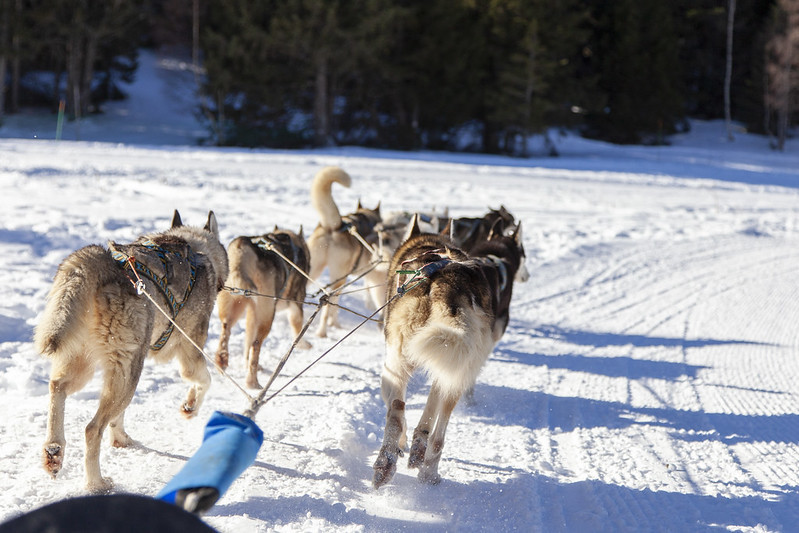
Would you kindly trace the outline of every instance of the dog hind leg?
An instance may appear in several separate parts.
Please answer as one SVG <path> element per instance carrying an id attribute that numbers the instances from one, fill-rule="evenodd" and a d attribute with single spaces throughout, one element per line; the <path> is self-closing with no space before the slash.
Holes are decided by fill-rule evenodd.
<path id="1" fill-rule="evenodd" d="M 388 345 L 386 361 L 382 377 L 382 395 L 387 407 L 386 423 L 382 447 L 374 464 L 373 485 L 375 489 L 389 482 L 395 473 L 398 457 L 402 456 L 406 441 L 405 396 L 408 381 L 411 373 L 401 356 L 400 350 L 395 346 Z"/>
<path id="2" fill-rule="evenodd" d="M 62 468 L 65 448 L 64 417 L 66 397 L 82 389 L 94 375 L 94 366 L 89 358 L 83 354 L 74 356 L 59 354 L 53 361 L 49 386 L 50 396 L 46 436 L 43 451 L 43 461 L 45 469 L 54 479 Z"/>
<path id="3" fill-rule="evenodd" d="M 432 385 L 426 404 L 419 422 L 413 433 L 412 442 L 409 455 L 408 468 L 417 468 L 422 465 L 426 453 L 429 436 L 441 407 L 441 396 L 439 387 Z"/>
<path id="4" fill-rule="evenodd" d="M 188 342 L 181 342 L 176 348 L 181 378 L 191 384 L 187 396 L 180 409 L 185 418 L 192 418 L 196 415 L 211 384 L 211 378 L 203 356 Z M 202 347 L 205 343 L 205 336 L 201 335 L 194 340 Z"/>
<path id="5" fill-rule="evenodd" d="M 247 343 L 246 346 L 248 351 L 247 358 L 247 374 L 245 382 L 247 387 L 254 389 L 260 389 L 260 385 L 258 381 L 258 376 L 260 353 L 263 343 L 270 331 L 274 318 L 276 305 L 274 301 L 270 300 L 266 300 L 251 308 L 247 315 L 246 334 Z"/>
<path id="6" fill-rule="evenodd" d="M 129 446 L 133 443 L 133 439 L 127 434 L 124 428 L 124 410 L 118 417 L 110 421 L 109 425 L 110 435 L 110 442 L 113 447 L 122 448 Z"/>
<path id="7" fill-rule="evenodd" d="M 224 370 L 228 368 L 229 362 L 229 340 L 231 335 L 232 329 L 239 320 L 246 310 L 248 306 L 248 298 L 243 296 L 233 296 L 224 291 L 219 294 L 217 301 L 222 329 L 220 335 L 219 343 L 215 358 L 216 364 Z"/>
<path id="8" fill-rule="evenodd" d="M 287 307 L 288 319 L 295 338 L 296 339 L 302 330 L 303 324 L 303 311 L 302 304 L 290 302 Z M 309 349 L 313 346 L 304 337 L 297 342 L 297 348 L 305 350 Z"/>
<path id="9" fill-rule="evenodd" d="M 441 478 L 438 472 L 438 468 L 444 444 L 446 430 L 452 413 L 458 401 L 458 397 L 445 396 L 442 400 L 440 409 L 435 423 L 435 427 L 430 437 L 431 442 L 427 447 L 423 461 L 419 468 L 418 477 L 419 481 L 430 484 L 440 484 Z"/>

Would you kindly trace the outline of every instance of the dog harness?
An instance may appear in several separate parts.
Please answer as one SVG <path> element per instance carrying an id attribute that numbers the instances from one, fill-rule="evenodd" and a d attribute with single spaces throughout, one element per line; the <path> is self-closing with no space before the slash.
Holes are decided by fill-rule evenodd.
<path id="1" fill-rule="evenodd" d="M 374 231 L 375 222 L 365 214 L 357 212 L 341 216 L 342 222 L 337 231 L 344 232 L 350 232 L 352 228 L 359 234 L 364 237 L 366 237 Z"/>
<path id="2" fill-rule="evenodd" d="M 196 280 L 197 266 L 196 255 L 187 244 L 187 257 L 185 258 L 178 252 L 168 250 L 148 239 L 128 246 L 142 247 L 156 256 L 164 268 L 164 276 L 157 275 L 148 265 L 125 252 L 119 250 L 114 242 L 108 242 L 113 257 L 124 269 L 129 270 L 138 278 L 139 274 L 151 280 L 160 291 L 167 301 L 171 309 L 171 317 L 174 321 L 185 304 L 192 290 Z M 169 275 L 172 268 L 172 262 L 182 263 L 184 259 L 188 259 L 189 269 L 189 280 L 182 298 L 179 302 L 169 286 Z M 167 343 L 174 329 L 174 324 L 171 322 L 155 343 L 150 346 L 151 350 L 158 351 Z"/>
<path id="3" fill-rule="evenodd" d="M 486 256 L 486 259 L 490 260 L 494 265 L 498 267 L 500 278 L 500 283 L 498 292 L 502 292 L 506 288 L 508 280 L 508 275 L 507 268 L 502 260 L 498 257 L 490 254 Z"/>
<path id="4" fill-rule="evenodd" d="M 442 249 L 430 250 L 414 258 L 403 261 L 400 266 L 404 266 L 410 263 L 421 260 L 427 256 L 431 256 L 429 261 L 425 262 L 419 269 L 415 270 L 400 269 L 396 271 L 399 275 L 397 279 L 397 293 L 403 294 L 414 288 L 421 283 L 429 280 L 434 274 L 454 261 L 448 257 L 439 255 L 447 251 Z M 410 280 L 406 280 L 407 275 L 413 275 Z M 412 281 L 417 281 L 409 287 L 408 286 Z"/>
<path id="5" fill-rule="evenodd" d="M 415 258 L 403 261 L 402 266 L 422 259 L 426 256 L 431 255 L 430 260 L 417 270 L 396 270 L 400 276 L 397 279 L 397 292 L 403 294 L 425 281 L 429 281 L 433 275 L 454 261 L 447 257 L 443 257 L 439 254 L 445 253 L 445 250 L 438 249 L 429 251 Z M 469 264 L 494 267 L 497 268 L 499 276 L 499 284 L 496 289 L 496 301 L 499 302 L 502 291 L 507 287 L 508 277 L 507 268 L 502 260 L 498 257 L 494 255 L 473 258 L 463 261 L 458 262 L 462 264 Z M 406 275 L 414 274 L 410 280 L 406 281 Z M 409 287 L 406 286 L 412 281 L 416 281 L 416 283 Z"/>

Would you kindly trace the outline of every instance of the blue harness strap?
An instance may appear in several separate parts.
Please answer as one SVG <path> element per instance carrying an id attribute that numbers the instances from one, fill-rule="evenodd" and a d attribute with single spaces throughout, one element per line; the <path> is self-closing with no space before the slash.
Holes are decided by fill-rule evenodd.
<path id="1" fill-rule="evenodd" d="M 144 263 L 134 258 L 130 262 L 131 256 L 112 247 L 112 257 L 124 268 L 132 269 L 151 280 L 159 289 L 169 304 L 173 321 L 177 316 L 184 306 L 192 290 L 196 280 L 197 268 L 196 255 L 187 245 L 190 274 L 188 283 L 181 300 L 177 299 L 168 285 L 167 273 L 170 265 L 167 254 L 175 255 L 179 261 L 183 259 L 181 255 L 176 252 L 171 252 L 158 245 L 151 240 L 148 239 L 137 245 L 144 247 L 153 252 L 161 262 L 164 268 L 165 276 L 160 276 Z M 166 329 L 155 343 L 149 347 L 152 351 L 158 351 L 167 343 L 174 329 L 174 325 L 170 322 Z"/>
<path id="2" fill-rule="evenodd" d="M 263 440 L 263 432 L 250 418 L 234 413 L 215 411 L 206 426 L 203 441 L 200 447 L 171 481 L 157 494 L 155 498 L 171 503 L 175 503 L 179 491 L 202 488 L 215 488 L 221 497 L 240 474 L 254 462 Z"/>

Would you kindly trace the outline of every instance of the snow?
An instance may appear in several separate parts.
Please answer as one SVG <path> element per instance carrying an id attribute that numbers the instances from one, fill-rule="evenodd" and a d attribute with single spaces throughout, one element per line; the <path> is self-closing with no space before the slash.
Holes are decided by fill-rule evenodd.
<path id="1" fill-rule="evenodd" d="M 769 150 L 768 139 L 740 132 L 728 143 L 722 122 L 697 123 L 667 147 L 619 147 L 568 136 L 557 139 L 563 157 L 522 159 L 477 155 L 391 152 L 352 148 L 300 151 L 195 148 L 199 127 L 166 98 L 188 90 L 169 91 L 183 71 L 169 71 L 149 53 L 138 85 L 150 91 L 80 124 L 81 141 L 54 141 L 55 118 L 30 116 L 15 118 L 0 129 L 0 453 L 0 521 L 83 492 L 83 430 L 97 407 L 99 377 L 66 401 L 66 465 L 55 481 L 40 467 L 48 404 L 49 362 L 35 352 L 30 338 L 58 263 L 73 250 L 88 244 L 131 240 L 141 233 L 165 229 L 176 207 L 186 223 L 201 224 L 210 208 L 218 215 L 223 241 L 281 226 L 310 231 L 318 221 L 307 194 L 312 177 L 323 165 L 340 165 L 354 177 L 352 189 L 333 188 L 341 212 L 381 202 L 382 211 L 445 208 L 454 216 L 476 216 L 503 203 L 523 224 L 530 281 L 515 287 L 509 327 L 478 379 L 473 403 L 460 403 L 451 420 L 441 463 L 442 484 L 426 487 L 401 463 L 393 481 L 376 492 L 371 486 L 372 465 L 382 439 L 385 409 L 379 394 L 384 341 L 377 327 L 368 323 L 257 413 L 266 439 L 254 463 L 203 519 L 221 532 L 310 531 L 519 531 L 564 532 L 649 531 L 795 531 L 799 522 L 799 285 L 799 145 L 793 140 L 783 154 Z M 250 405 L 242 392 L 217 373 L 199 417 L 188 422 L 177 411 L 186 389 L 174 365 L 147 365 L 125 420 L 137 444 L 122 450 L 103 443 L 100 465 L 119 491 L 154 496 L 197 449 L 212 410 L 242 412 Z M 361 322 L 356 315 L 342 313 L 343 327 L 324 340 L 311 336 L 312 350 L 292 355 L 274 391 Z M 292 341 L 287 321 L 280 315 L 264 347 L 262 382 Z M 426 399 L 426 379 L 417 375 L 409 387 L 408 422 L 414 427 Z M 243 331 L 240 324 L 231 341 L 231 377 L 244 382 Z M 370 310 L 363 293 L 353 293 L 342 302 L 360 312 Z M 214 314 L 205 351 L 214 353 L 221 326 Z"/>

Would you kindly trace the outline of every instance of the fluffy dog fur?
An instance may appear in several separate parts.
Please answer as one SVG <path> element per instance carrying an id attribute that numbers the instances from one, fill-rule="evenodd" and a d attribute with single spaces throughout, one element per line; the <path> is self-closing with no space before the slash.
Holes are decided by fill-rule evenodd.
<path id="1" fill-rule="evenodd" d="M 309 269 L 310 255 L 301 230 L 297 233 L 276 228 L 274 232 L 257 237 L 238 237 L 231 242 L 228 248 L 230 271 L 226 285 L 233 288 L 249 290 L 259 294 L 251 296 L 223 291 L 218 294 L 217 305 L 222 328 L 215 362 L 223 369 L 228 367 L 228 347 L 231 330 L 246 311 L 245 353 L 247 364 L 246 386 L 253 388 L 260 388 L 257 376 L 261 346 L 270 332 L 276 311 L 286 310 L 295 338 L 299 335 L 303 325 L 303 310 L 302 303 L 306 295 L 307 278 L 279 255 L 276 250 L 305 273 Z M 305 349 L 310 348 L 309 342 L 303 339 L 296 346 Z M 277 299 L 258 295 L 274 295 Z"/>
<path id="2" fill-rule="evenodd" d="M 312 204 L 319 214 L 320 222 L 308 239 L 308 246 L 311 256 L 310 278 L 318 280 L 327 266 L 331 282 L 330 289 L 333 294 L 345 285 L 347 276 L 360 269 L 368 269 L 373 261 L 377 259 L 349 230 L 353 227 L 365 241 L 373 247 L 378 242 L 373 228 L 381 221 L 379 204 L 375 209 L 366 209 L 359 204 L 355 212 L 342 217 L 332 195 L 332 186 L 334 182 L 346 187 L 351 186 L 351 177 L 339 167 L 326 167 L 319 171 L 313 180 L 310 193 Z M 383 303 L 385 276 L 386 270 L 377 268 L 371 271 L 364 278 L 367 284 L 371 286 L 370 293 L 374 304 L 378 307 Z M 328 325 L 338 326 L 336 305 L 326 305 L 322 311 L 317 336 L 326 337 Z M 333 304 L 338 299 L 334 296 L 330 299 Z"/>
<path id="3" fill-rule="evenodd" d="M 204 228 L 183 226 L 176 210 L 170 231 L 143 236 L 131 245 L 109 244 L 109 249 L 96 245 L 87 246 L 73 253 L 59 266 L 41 319 L 35 330 L 34 340 L 36 348 L 51 360 L 50 399 L 47 433 L 43 454 L 45 470 L 55 477 L 61 469 L 65 451 L 64 410 L 66 397 L 82 389 L 98 369 L 105 372 L 97 412 L 86 428 L 85 476 L 88 490 L 95 492 L 108 491 L 112 486 L 111 480 L 101 476 L 99 456 L 102 435 L 109 424 L 112 446 L 125 447 L 133 442 L 123 428 L 124 413 L 135 392 L 147 353 L 161 363 L 177 357 L 181 376 L 192 385 L 180 410 L 187 418 L 194 417 L 210 384 L 210 376 L 203 357 L 177 330 L 170 335 L 162 349 L 152 350 L 153 344 L 162 341 L 170 324 L 146 296 L 138 296 L 131 281 L 134 273 L 114 258 L 111 249 L 122 249 L 165 281 L 166 287 L 185 304 L 174 319 L 200 347 L 206 342 L 209 320 L 217 294 L 227 276 L 228 266 L 224 247 L 220 244 L 216 219 L 212 211 Z M 171 309 L 165 293 L 153 280 L 142 276 L 147 292 L 165 309 Z M 192 273 L 191 264 L 195 278 L 191 292 L 186 291 Z M 156 256 L 148 244 L 157 245 L 161 257 Z"/>
<path id="4" fill-rule="evenodd" d="M 385 314 L 386 359 L 382 376 L 382 395 L 388 409 L 383 443 L 374 466 L 373 484 L 376 489 L 387 483 L 395 473 L 397 459 L 406 445 L 405 394 L 409 379 L 416 370 L 424 370 L 431 378 L 430 393 L 419 423 L 414 431 L 408 464 L 409 468 L 419 468 L 419 481 L 435 484 L 441 480 L 438 471 L 448 421 L 460 397 L 473 386 L 483 365 L 507 326 L 514 277 L 523 265 L 524 258 L 520 230 L 510 236 L 494 235 L 478 252 L 483 255 L 471 257 L 455 246 L 449 238 L 438 234 L 422 234 L 414 220 L 405 241 L 396 251 L 389 267 L 388 304 Z M 427 271 L 421 282 L 397 271 L 418 269 Z M 391 299 L 397 287 L 404 287 L 404 295 Z"/>

